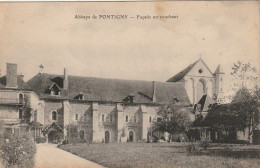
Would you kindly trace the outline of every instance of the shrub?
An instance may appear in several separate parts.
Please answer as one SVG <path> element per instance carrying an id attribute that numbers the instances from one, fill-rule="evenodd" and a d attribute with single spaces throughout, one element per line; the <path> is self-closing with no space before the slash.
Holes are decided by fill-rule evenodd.
<path id="1" fill-rule="evenodd" d="M 208 138 L 204 138 L 202 139 L 201 139 L 200 143 L 200 147 L 202 147 L 205 151 L 209 146 L 210 148 L 210 142 L 211 142 Z"/>
<path id="2" fill-rule="evenodd" d="M 186 153 L 189 155 L 194 155 L 198 154 L 199 150 L 199 148 L 198 144 L 191 142 L 187 144 L 186 147 Z"/>
<path id="3" fill-rule="evenodd" d="M 79 134 L 78 129 L 79 131 L 79 125 L 74 123 L 73 124 L 69 124 L 67 127 L 67 138 L 65 138 L 69 141 L 67 142 L 70 143 L 74 144 L 79 143 Z"/>
<path id="4" fill-rule="evenodd" d="M 33 138 L 29 133 L 25 132 L 17 133 L 13 134 L 7 133 L 5 132 L 3 136 L 1 136 L 0 147 L 1 150 L 0 155 L 1 158 L 5 167 L 11 167 L 26 168 L 30 168 L 34 167 L 34 156 L 36 152 L 36 147 Z"/>
<path id="5" fill-rule="evenodd" d="M 177 142 L 186 142 L 187 141 L 187 137 L 184 133 L 180 133 L 178 134 L 173 134 L 172 137 L 172 141 Z"/>
<path id="6" fill-rule="evenodd" d="M 46 143 L 46 137 L 36 137 L 36 141 L 37 145 L 39 143 Z"/>

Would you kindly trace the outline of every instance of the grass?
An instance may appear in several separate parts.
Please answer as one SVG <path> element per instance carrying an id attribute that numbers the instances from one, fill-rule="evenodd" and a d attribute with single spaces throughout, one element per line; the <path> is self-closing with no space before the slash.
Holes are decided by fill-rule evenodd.
<path id="1" fill-rule="evenodd" d="M 259 146 L 235 145 L 212 145 L 208 150 L 199 152 L 199 155 L 193 155 L 191 156 L 186 154 L 186 148 L 184 143 L 123 143 L 103 144 L 79 144 L 73 145 L 69 144 L 60 146 L 61 149 L 68 151 L 74 154 L 110 168 L 144 168 L 142 167 L 155 168 L 161 167 L 168 168 L 177 168 L 181 167 L 198 168 L 213 168 L 211 167 L 220 168 L 247 168 L 260 167 L 260 150 Z"/>

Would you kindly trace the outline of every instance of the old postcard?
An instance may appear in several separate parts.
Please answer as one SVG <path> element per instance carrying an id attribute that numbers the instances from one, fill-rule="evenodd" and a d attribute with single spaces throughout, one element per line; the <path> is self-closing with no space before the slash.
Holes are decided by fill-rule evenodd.
<path id="1" fill-rule="evenodd" d="M 0 167 L 49 168 L 92 168 L 97 167 L 120 168 L 157 168 L 161 167 L 174 168 L 184 167 L 193 168 L 259 167 L 260 123 L 260 74 L 260 37 L 259 2 L 255 1 L 164 1 L 160 2 L 0 2 Z"/>

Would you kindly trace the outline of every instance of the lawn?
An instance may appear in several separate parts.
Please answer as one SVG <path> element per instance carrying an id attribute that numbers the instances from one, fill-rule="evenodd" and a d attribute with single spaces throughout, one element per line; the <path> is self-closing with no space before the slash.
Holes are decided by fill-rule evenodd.
<path id="1" fill-rule="evenodd" d="M 74 154 L 92 161 L 109 168 L 139 168 L 144 167 L 155 168 L 159 167 L 166 168 L 172 167 L 177 168 L 181 167 L 198 168 L 230 168 L 232 167 L 237 168 L 241 168 L 260 167 L 260 146 L 234 145 L 212 145 L 208 150 L 200 152 L 198 155 L 187 155 L 186 148 L 184 143 L 122 143 L 102 144 L 104 143 L 96 144 L 85 144 L 81 144 L 71 145 L 72 144 L 59 146 L 62 149 L 68 151 Z"/>

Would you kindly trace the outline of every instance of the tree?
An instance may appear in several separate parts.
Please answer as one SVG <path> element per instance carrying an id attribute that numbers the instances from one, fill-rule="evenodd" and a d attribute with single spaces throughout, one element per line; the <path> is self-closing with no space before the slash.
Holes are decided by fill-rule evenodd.
<path id="1" fill-rule="evenodd" d="M 252 144 L 252 136 L 254 131 L 259 124 L 259 99 L 260 93 L 259 86 L 259 74 L 256 69 L 249 63 L 243 63 L 239 61 L 232 66 L 232 70 L 231 74 L 232 76 L 231 83 L 231 90 L 235 93 L 231 97 L 231 103 L 222 105 L 213 105 L 209 110 L 209 112 L 203 122 L 203 124 L 211 127 L 212 128 L 219 128 L 223 129 L 227 131 L 232 131 L 243 130 L 248 129 L 248 142 Z"/>
<path id="2" fill-rule="evenodd" d="M 259 83 L 260 76 L 255 67 L 254 67 L 249 63 L 243 63 L 239 61 L 232 67 L 232 69 L 231 76 L 232 74 L 234 80 L 233 81 L 235 84 L 232 89 L 236 92 L 232 99 L 232 104 L 231 108 L 238 113 L 239 116 L 244 117 L 245 121 L 239 121 L 244 123 L 244 124 L 248 129 L 248 139 L 251 144 L 252 142 L 252 136 L 254 131 L 259 124 L 259 109 L 258 111 L 259 103 L 259 98 L 260 94 Z"/>
<path id="3" fill-rule="evenodd" d="M 238 91 L 234 97 L 232 103 L 231 110 L 235 111 L 239 117 L 240 116 L 245 120 L 241 121 L 237 121 L 243 123 L 244 127 L 247 128 L 248 128 L 248 139 L 249 143 L 252 143 L 252 137 L 255 130 L 259 125 L 260 123 L 259 115 L 259 111 L 260 103 L 259 105 L 260 99 L 260 89 L 256 88 L 254 91 L 250 91 L 245 87 L 244 87 L 239 90 Z"/>
<path id="4" fill-rule="evenodd" d="M 23 120 L 21 120 L 21 122 L 28 123 L 29 123 L 32 115 L 31 112 L 32 108 L 31 110 L 30 97 L 27 95 L 26 94 L 24 98 L 23 113 Z"/>
<path id="5" fill-rule="evenodd" d="M 161 115 L 161 120 L 159 121 L 154 122 L 156 128 L 157 128 L 162 131 L 167 132 L 170 134 L 170 140 L 172 139 L 172 135 L 178 133 L 182 133 L 186 131 L 187 131 L 188 126 L 191 124 L 189 113 L 188 111 L 184 111 L 186 110 L 180 106 L 174 104 L 172 105 L 164 105 L 160 107 L 158 113 L 160 117 Z"/>
<path id="6" fill-rule="evenodd" d="M 230 87 L 231 92 L 232 92 L 230 96 L 229 95 L 231 102 L 236 92 L 237 92 L 242 88 L 244 87 L 251 91 L 255 90 L 257 86 L 258 89 L 259 87 L 260 80 L 259 82 L 260 77 L 259 73 L 258 73 L 256 68 L 254 67 L 249 63 L 244 63 L 240 61 L 239 61 L 233 65 L 232 70 L 230 74 L 231 74 Z"/>

